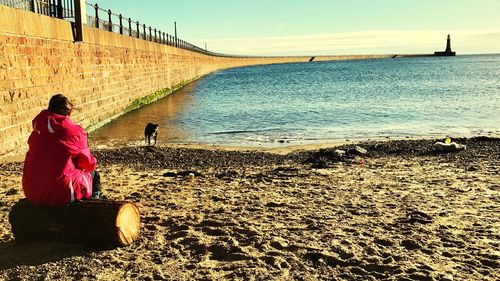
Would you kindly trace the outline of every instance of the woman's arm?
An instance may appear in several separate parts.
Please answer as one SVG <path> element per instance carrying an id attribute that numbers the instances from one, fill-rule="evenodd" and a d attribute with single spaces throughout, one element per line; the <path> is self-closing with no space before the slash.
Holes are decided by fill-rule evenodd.
<path id="1" fill-rule="evenodd" d="M 70 154 L 74 164 L 76 168 L 84 171 L 89 172 L 95 170 L 96 164 L 96 158 L 92 155 L 88 146 L 88 140 L 86 132 L 81 127 L 77 126 L 73 126 L 68 132 L 68 136 L 64 142 Z"/>
<path id="2" fill-rule="evenodd" d="M 79 143 L 79 145 L 81 148 L 76 158 L 76 167 L 85 171 L 88 172 L 95 170 L 96 164 L 96 160 L 94 156 L 92 155 L 88 146 L 88 141 L 87 134 L 84 132 L 81 136 Z"/>

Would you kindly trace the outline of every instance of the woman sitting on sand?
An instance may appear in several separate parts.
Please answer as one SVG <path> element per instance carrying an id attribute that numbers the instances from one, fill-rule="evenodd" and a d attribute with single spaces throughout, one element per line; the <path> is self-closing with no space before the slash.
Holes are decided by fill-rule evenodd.
<path id="1" fill-rule="evenodd" d="M 72 102 L 66 97 L 60 94 L 55 94 L 50 100 L 48 109 L 40 112 L 32 121 L 33 131 L 28 139 L 29 149 L 25 158 L 22 182 L 24 193 L 28 201 L 38 205 L 51 206 L 64 205 L 74 201 L 93 197 L 100 197 L 100 177 L 95 170 L 96 160 L 88 148 L 87 134 L 83 128 L 73 122 L 70 118 L 73 107 Z"/>

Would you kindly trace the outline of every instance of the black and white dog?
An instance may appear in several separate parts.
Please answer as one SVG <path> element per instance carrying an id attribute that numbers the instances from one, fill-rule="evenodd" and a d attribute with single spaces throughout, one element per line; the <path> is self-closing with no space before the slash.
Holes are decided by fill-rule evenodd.
<path id="1" fill-rule="evenodd" d="M 154 144 L 152 145 L 155 145 L 157 141 L 158 128 L 158 124 L 148 123 L 146 127 L 144 132 L 145 136 L 145 142 L 147 142 L 149 146 L 150 144 L 151 146 L 151 136 L 154 140 Z"/>

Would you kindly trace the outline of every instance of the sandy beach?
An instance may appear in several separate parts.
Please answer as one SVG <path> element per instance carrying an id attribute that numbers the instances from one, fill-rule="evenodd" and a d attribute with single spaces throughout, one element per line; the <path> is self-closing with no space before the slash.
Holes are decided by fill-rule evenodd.
<path id="1" fill-rule="evenodd" d="M 456 140 L 467 146 L 467 151 L 440 153 L 433 150 L 434 140 L 406 140 L 358 143 L 367 153 L 355 152 L 353 143 L 337 147 L 268 152 L 254 150 L 172 146 L 111 148 L 94 150 L 107 199 L 135 201 L 141 210 L 141 234 L 137 241 L 128 247 L 111 249 L 92 249 L 76 244 L 49 242 L 17 244 L 12 236 L 8 216 L 11 206 L 24 196 L 21 188 L 22 162 L 0 163 L 0 280 L 308 280 L 500 280 L 500 139 L 482 137 Z M 343 149 L 347 154 L 341 157 L 334 149 Z"/>

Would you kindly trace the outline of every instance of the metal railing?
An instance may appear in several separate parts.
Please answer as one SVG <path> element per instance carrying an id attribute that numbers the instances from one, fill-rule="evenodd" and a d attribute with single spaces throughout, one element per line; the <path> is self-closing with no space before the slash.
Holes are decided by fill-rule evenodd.
<path id="1" fill-rule="evenodd" d="M 96 2 L 95 4 L 86 2 L 87 8 L 87 25 L 100 29 L 145 40 L 167 45 L 213 56 L 233 56 L 208 51 L 168 33 L 139 22 L 126 17 L 121 14 L 113 13 L 109 8 L 108 10 L 101 8 Z"/>
<path id="2" fill-rule="evenodd" d="M 87 20 L 86 25 L 92 27 L 141 39 L 167 45 L 213 56 L 232 57 L 247 57 L 223 54 L 208 51 L 168 33 L 131 19 L 119 14 L 114 13 L 109 9 L 107 10 L 99 7 L 97 3 L 92 3 L 86 2 L 86 7 L 82 7 L 82 9 L 86 8 Z M 21 9 L 53 17 L 65 19 L 75 23 L 75 13 L 74 0 L 0 0 L 0 4 L 14 8 Z"/>
<path id="3" fill-rule="evenodd" d="M 8 6 L 14 8 L 25 10 L 45 15 L 52 17 L 56 17 L 62 19 L 66 19 L 74 22 L 75 17 L 74 12 L 74 0 L 0 0 L 0 5 Z"/>

